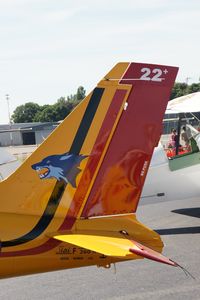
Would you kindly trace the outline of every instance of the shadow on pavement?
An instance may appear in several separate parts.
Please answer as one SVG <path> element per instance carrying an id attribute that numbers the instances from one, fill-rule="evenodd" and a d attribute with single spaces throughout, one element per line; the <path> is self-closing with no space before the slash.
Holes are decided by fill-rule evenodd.
<path id="1" fill-rule="evenodd" d="M 157 229 L 155 230 L 158 234 L 163 235 L 168 235 L 185 234 L 196 234 L 200 233 L 200 226 L 195 226 L 197 227 L 187 227 L 173 228 L 161 229 Z"/>
<path id="2" fill-rule="evenodd" d="M 195 217 L 200 218 L 200 207 L 197 207 L 193 208 L 186 208 L 182 209 L 172 210 L 173 213 L 176 213 L 185 215 Z"/>

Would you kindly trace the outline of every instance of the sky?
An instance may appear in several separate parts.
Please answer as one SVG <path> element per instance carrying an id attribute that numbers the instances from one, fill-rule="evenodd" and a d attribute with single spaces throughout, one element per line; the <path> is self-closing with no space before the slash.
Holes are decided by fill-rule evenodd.
<path id="1" fill-rule="evenodd" d="M 35 102 L 41 105 L 55 103 L 58 98 L 76 93 L 77 88 L 82 84 L 88 93 L 105 74 L 118 62 L 141 62 L 179 66 L 177 81 L 199 82 L 200 74 L 200 0 L 194 0 L 105 0 L 0 0 L 0 124 L 8 123 L 8 111 L 6 94 L 9 94 L 10 115 L 17 106 L 30 102 Z"/>

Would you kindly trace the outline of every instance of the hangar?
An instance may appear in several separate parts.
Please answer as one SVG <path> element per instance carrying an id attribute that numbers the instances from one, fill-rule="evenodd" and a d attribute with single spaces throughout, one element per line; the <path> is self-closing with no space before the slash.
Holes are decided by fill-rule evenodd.
<path id="1" fill-rule="evenodd" d="M 6 124 L 0 125 L 0 146 L 8 146 L 29 145 L 36 145 L 41 143 L 59 124 L 59 122 L 51 122 L 43 123 L 37 122 L 39 123 L 24 123 Z"/>

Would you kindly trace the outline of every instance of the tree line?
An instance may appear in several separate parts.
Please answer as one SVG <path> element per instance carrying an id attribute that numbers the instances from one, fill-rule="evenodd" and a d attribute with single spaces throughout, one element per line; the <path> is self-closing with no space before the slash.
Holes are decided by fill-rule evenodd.
<path id="1" fill-rule="evenodd" d="M 51 104 L 47 104 L 40 106 L 39 104 L 32 102 L 28 102 L 23 105 L 18 106 L 14 111 L 12 117 L 12 121 L 15 123 L 41 122 L 56 122 L 64 119 L 76 106 L 81 100 L 85 98 L 86 94 L 86 91 L 83 86 L 79 86 L 75 94 L 65 97 L 61 97 L 57 100 L 55 104 L 49 105 Z M 180 83 L 176 82 L 172 90 L 170 99 L 173 99 L 191 93 L 200 91 L 200 83 L 192 83 L 190 86 L 186 83 Z"/>
<path id="2" fill-rule="evenodd" d="M 84 87 L 80 86 L 75 94 L 65 97 L 61 97 L 53 104 L 52 105 L 48 104 L 42 105 L 42 106 L 36 103 L 32 102 L 28 102 L 24 104 L 17 107 L 14 111 L 11 117 L 12 121 L 12 122 L 17 123 L 40 122 L 56 122 L 64 119 L 76 106 L 81 100 L 85 98 L 86 94 L 86 89 L 85 91 Z"/>
<path id="3" fill-rule="evenodd" d="M 172 90 L 170 99 L 172 100 L 172 99 L 183 96 L 187 94 L 188 94 L 200 91 L 200 82 L 198 83 L 193 83 L 190 85 L 186 84 L 188 83 L 184 83 L 176 82 Z"/>

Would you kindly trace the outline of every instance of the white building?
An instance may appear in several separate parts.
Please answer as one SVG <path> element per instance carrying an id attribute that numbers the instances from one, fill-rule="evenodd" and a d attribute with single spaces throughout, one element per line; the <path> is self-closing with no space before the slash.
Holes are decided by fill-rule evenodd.
<path id="1" fill-rule="evenodd" d="M 9 124 L 0 125 L 0 146 L 23 145 L 30 145 L 39 144 L 60 124 L 56 122 L 54 123 L 51 122 L 47 123 L 41 123 L 37 122 L 39 123 L 18 123 L 9 125 Z"/>

